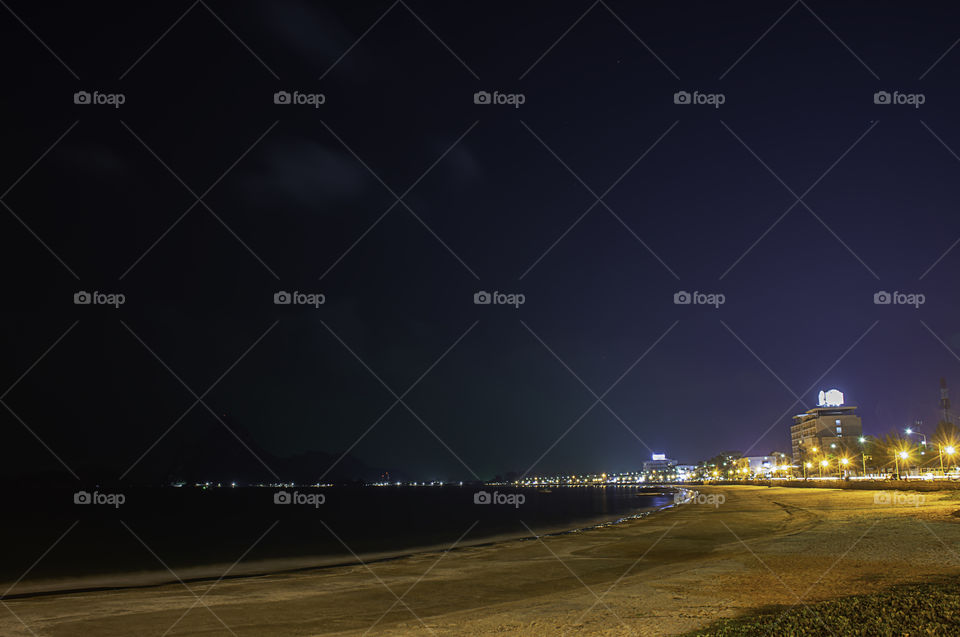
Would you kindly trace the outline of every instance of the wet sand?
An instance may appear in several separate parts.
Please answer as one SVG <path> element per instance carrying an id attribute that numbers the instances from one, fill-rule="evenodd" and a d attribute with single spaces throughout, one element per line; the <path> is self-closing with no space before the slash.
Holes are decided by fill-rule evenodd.
<path id="1" fill-rule="evenodd" d="M 452 547 L 452 541 L 376 552 L 329 555 L 303 555 L 295 557 L 253 560 L 247 559 L 237 563 L 213 563 L 177 568 L 174 574 L 157 563 L 157 568 L 153 570 L 55 578 L 0 581 L 0 592 L 11 591 L 0 597 L 6 600 L 52 594 L 93 592 L 120 589 L 153 587 L 180 581 L 192 583 L 207 580 L 282 574 L 363 563 L 371 564 L 426 553 L 444 552 Z M 536 535 L 547 536 L 579 532 L 646 517 L 663 509 L 674 506 L 673 493 L 689 494 L 690 489 L 666 489 L 656 493 L 668 500 L 670 504 L 637 508 L 618 516 L 602 515 L 574 519 L 565 524 L 536 525 Z M 461 549 L 474 546 L 484 546 L 512 540 L 532 538 L 533 534 L 521 526 L 517 531 L 475 536 L 469 533 L 456 544 L 456 548 Z"/>
<path id="2" fill-rule="evenodd" d="M 702 627 L 719 618 L 740 615 L 770 604 L 799 604 L 960 573 L 960 518 L 954 517 L 960 502 L 940 493 L 925 493 L 921 502 L 902 492 L 892 504 L 875 502 L 877 492 L 732 486 L 701 488 L 703 495 L 724 494 L 725 503 L 691 503 L 638 520 L 577 533 L 421 554 L 371 564 L 144 588 L 9 599 L 0 608 L 0 634 L 49 636 L 206 635 L 271 636 L 290 635 L 671 635 Z"/>

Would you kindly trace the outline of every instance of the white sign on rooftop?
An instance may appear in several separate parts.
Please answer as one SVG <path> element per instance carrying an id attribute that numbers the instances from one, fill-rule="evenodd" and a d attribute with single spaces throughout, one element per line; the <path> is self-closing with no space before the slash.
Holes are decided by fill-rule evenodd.
<path id="1" fill-rule="evenodd" d="M 843 405 L 844 399 L 843 393 L 837 389 L 831 389 L 826 391 L 820 390 L 818 398 L 818 406 L 839 406 Z"/>

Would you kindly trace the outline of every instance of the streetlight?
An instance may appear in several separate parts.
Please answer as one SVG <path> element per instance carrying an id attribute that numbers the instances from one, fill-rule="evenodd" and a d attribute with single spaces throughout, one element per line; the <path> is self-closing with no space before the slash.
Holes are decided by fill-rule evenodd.
<path id="1" fill-rule="evenodd" d="M 908 435 L 916 435 L 920 436 L 922 440 L 921 443 L 926 448 L 927 443 L 925 434 L 915 431 L 911 428 L 906 428 L 904 432 Z"/>
<path id="2" fill-rule="evenodd" d="M 813 454 L 817 454 L 819 451 L 818 447 L 812 447 L 811 450 Z M 812 466 L 809 462 L 807 465 L 808 467 L 812 467 Z M 822 469 L 821 471 L 821 476 L 822 474 Z"/>
<path id="3" fill-rule="evenodd" d="M 849 459 L 845 457 L 843 458 L 841 458 L 840 462 L 843 466 L 845 470 L 849 462 Z"/>
<path id="4" fill-rule="evenodd" d="M 897 477 L 900 478 L 899 461 L 900 459 L 907 460 L 909 456 L 908 451 L 902 450 L 895 455 L 895 461 Z"/>
<path id="5" fill-rule="evenodd" d="M 820 476 L 822 479 L 823 475 L 823 467 L 824 467 L 828 466 L 829 462 L 826 460 L 822 460 L 820 463 Z"/>
<path id="6" fill-rule="evenodd" d="M 952 457 L 956 451 L 952 445 L 944 447 L 938 444 L 939 450 L 940 451 L 939 458 L 940 456 L 941 473 L 945 475 L 942 456 L 945 451 L 949 457 L 950 455 L 952 463 Z"/>
<path id="7" fill-rule="evenodd" d="M 807 477 L 807 469 L 812 468 L 812 463 L 808 462 L 804 462 L 804 478 L 806 481 Z"/>

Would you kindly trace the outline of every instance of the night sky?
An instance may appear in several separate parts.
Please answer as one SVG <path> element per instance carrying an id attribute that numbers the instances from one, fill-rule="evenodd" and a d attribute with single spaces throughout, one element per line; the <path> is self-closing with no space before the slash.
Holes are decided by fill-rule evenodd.
<path id="1" fill-rule="evenodd" d="M 0 155 L 0 271 L 3 277 L 0 465 L 4 475 L 59 474 L 155 483 L 175 475 L 186 450 L 267 470 L 280 458 L 313 453 L 327 465 L 347 450 L 356 465 L 417 479 L 467 480 L 500 474 L 636 470 L 655 451 L 689 464 L 729 448 L 756 455 L 789 450 L 789 416 L 814 406 L 817 390 L 837 387 L 860 409 L 866 433 L 879 434 L 921 418 L 933 432 L 942 375 L 960 396 L 960 231 L 959 8 L 945 3 L 827 3 L 351 2 L 43 3 L 8 0 L 0 11 L 3 151 Z M 126 296 L 120 308 L 73 303 L 78 290 Z M 474 304 L 477 291 L 524 294 L 523 306 Z M 274 304 L 275 292 L 326 295 L 321 307 Z M 925 295 L 922 306 L 873 303 L 878 291 Z M 722 306 L 673 303 L 679 291 L 725 295 Z M 477 91 L 523 95 L 522 105 L 474 103 Z M 324 95 L 323 105 L 273 103 L 276 92 Z M 76 92 L 124 95 L 123 105 L 74 103 Z M 678 90 L 715 102 L 722 105 L 674 103 Z M 892 98 L 922 103 L 874 103 L 880 90 Z"/>

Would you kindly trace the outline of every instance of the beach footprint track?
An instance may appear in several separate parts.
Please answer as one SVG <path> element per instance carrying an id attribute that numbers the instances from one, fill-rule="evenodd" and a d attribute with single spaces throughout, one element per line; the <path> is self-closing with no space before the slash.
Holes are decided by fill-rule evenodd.
<path id="1" fill-rule="evenodd" d="M 783 520 L 780 526 L 770 537 L 782 537 L 796 535 L 810 530 L 821 523 L 821 516 L 808 509 L 794 505 L 776 501 L 771 502 L 781 508 L 787 514 L 787 518 Z"/>

